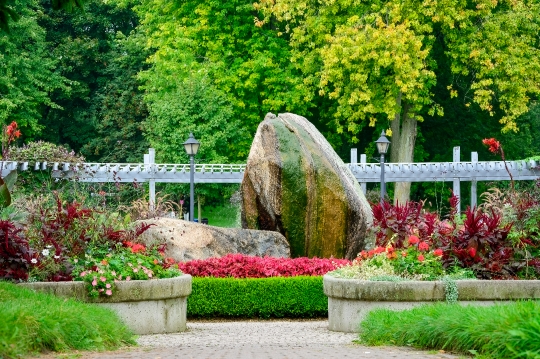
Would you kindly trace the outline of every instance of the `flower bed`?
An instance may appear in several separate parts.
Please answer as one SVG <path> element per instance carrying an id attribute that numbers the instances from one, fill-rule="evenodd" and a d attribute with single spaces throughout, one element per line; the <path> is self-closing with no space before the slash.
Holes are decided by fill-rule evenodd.
<path id="1" fill-rule="evenodd" d="M 161 279 L 122 281 L 116 283 L 116 292 L 111 296 L 102 296 L 95 298 L 91 297 L 84 282 L 45 282 L 23 283 L 18 285 L 41 292 L 49 293 L 62 297 L 74 298 L 86 302 L 94 303 L 114 310 L 129 328 L 136 334 L 148 334 L 167 333 L 184 331 L 186 327 L 187 303 L 187 296 L 191 294 L 192 288 L 191 275 L 183 275 L 178 277 Z"/>
<path id="2" fill-rule="evenodd" d="M 327 300 L 322 290 L 322 275 L 351 262 L 347 260 L 310 258 L 283 258 L 246 256 L 241 254 L 230 254 L 223 257 L 179 263 L 179 267 L 183 272 L 193 275 L 193 291 L 188 304 L 188 317 L 229 317 L 244 318 L 249 317 L 272 318 L 306 318 L 327 316 Z"/>

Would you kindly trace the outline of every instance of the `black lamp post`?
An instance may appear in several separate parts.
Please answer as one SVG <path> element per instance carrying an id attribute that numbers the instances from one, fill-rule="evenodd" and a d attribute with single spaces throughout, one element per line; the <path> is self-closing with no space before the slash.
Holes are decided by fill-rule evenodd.
<path id="1" fill-rule="evenodd" d="M 189 217 L 190 221 L 194 221 L 194 174 L 195 170 L 194 161 L 194 156 L 197 154 L 200 144 L 194 137 L 192 133 L 190 133 L 189 138 L 183 144 L 185 148 L 186 152 L 190 157 L 190 208 Z"/>
<path id="2" fill-rule="evenodd" d="M 384 201 L 384 197 L 386 193 L 386 189 L 384 176 L 385 174 L 384 157 L 388 150 L 390 142 L 385 135 L 385 131 L 383 130 L 380 137 L 376 142 L 377 148 L 380 155 L 381 178 L 380 183 L 381 181 L 381 187 L 380 198 L 381 206 Z"/>

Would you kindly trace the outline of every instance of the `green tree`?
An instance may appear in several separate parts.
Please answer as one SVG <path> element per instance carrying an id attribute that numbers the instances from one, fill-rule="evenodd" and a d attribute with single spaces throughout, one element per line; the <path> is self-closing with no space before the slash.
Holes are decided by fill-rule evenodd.
<path id="1" fill-rule="evenodd" d="M 43 107 L 58 109 L 59 105 L 51 97 L 51 93 L 56 91 L 63 94 L 68 93 L 70 89 L 68 81 L 56 71 L 58 60 L 49 55 L 46 37 L 46 31 L 36 22 L 36 17 L 39 12 L 39 3 L 34 0 L 17 0 L 12 7 L 20 16 L 20 20 L 12 24 L 10 35 L 0 32 L 0 123 L 9 123 L 16 120 L 24 137 L 32 139 L 42 131 L 44 125 L 40 122 Z"/>
<path id="2" fill-rule="evenodd" d="M 15 4 L 16 0 L 10 3 L 10 0 L 0 0 L 0 30 L 2 30 L 9 33 L 10 30 L 9 25 L 10 19 L 14 21 L 18 21 L 20 17 L 25 11 L 21 9 Z M 67 11 L 72 11 L 76 8 L 82 8 L 85 2 L 81 0 L 51 0 L 51 6 L 56 10 L 63 9 Z"/>
<path id="3" fill-rule="evenodd" d="M 115 3 L 92 0 L 87 2 L 84 12 L 69 13 L 54 11 L 47 1 L 42 0 L 44 9 L 40 22 L 47 31 L 51 57 L 59 59 L 56 71 L 70 80 L 72 92 L 66 93 L 55 91 L 50 95 L 61 108 L 46 107 L 41 122 L 46 126 L 40 139 L 59 144 L 66 144 L 77 152 L 84 148 L 84 153 L 90 160 L 127 160 L 137 142 L 142 141 L 140 147 L 146 147 L 138 126 L 146 116 L 146 110 L 141 102 L 143 93 L 138 90 L 135 74 L 144 68 L 146 53 L 137 47 L 136 40 L 126 41 L 122 39 L 131 33 L 138 25 L 138 16 L 127 6 L 119 6 Z"/>
<path id="4" fill-rule="evenodd" d="M 268 112 L 282 112 L 287 111 L 307 114 L 313 106 L 313 94 L 309 92 L 300 73 L 291 63 L 287 39 L 279 36 L 272 28 L 272 24 L 256 27 L 253 20 L 256 12 L 252 2 L 247 0 L 217 1 L 208 2 L 192 0 L 171 3 L 160 0 L 146 0 L 136 9 L 141 17 L 141 27 L 148 39 L 148 46 L 153 52 L 149 59 L 152 67 L 141 75 L 147 92 L 151 115 L 159 119 L 163 115 L 152 113 L 163 108 L 164 100 L 170 101 L 169 106 L 186 106 L 179 103 L 179 89 L 187 84 L 191 87 L 203 80 L 202 88 L 212 88 L 219 93 L 224 112 L 230 114 L 242 129 L 229 145 L 216 148 L 215 156 L 232 161 L 241 160 L 245 161 L 257 126 Z M 199 127 L 213 120 L 197 115 Z M 184 129 L 190 126 L 178 121 L 176 125 Z M 186 138 L 182 138 L 170 140 L 175 143 Z M 163 137 L 162 141 L 169 141 L 170 137 Z M 161 103 L 157 106 L 153 103 L 157 101 Z"/>
<path id="5" fill-rule="evenodd" d="M 531 99 L 540 95 L 540 55 L 538 37 L 540 26 L 540 4 L 533 0 L 503 1 L 473 0 L 396 1 L 310 0 L 262 0 L 257 6 L 265 10 L 267 22 L 274 16 L 284 23 L 290 34 L 293 61 L 303 70 L 308 82 L 320 88 L 321 93 L 337 101 L 336 128 L 338 132 L 348 131 L 356 135 L 366 121 L 373 127 L 377 122 L 392 132 L 391 162 L 412 162 L 418 124 L 427 116 L 444 114 L 444 108 L 436 101 L 433 89 L 447 65 L 452 76 L 445 85 L 448 97 L 462 97 L 466 106 L 476 105 L 501 123 L 504 131 L 517 131 L 516 119 L 527 111 Z M 394 200 L 402 202 L 409 198 L 410 184 L 396 184 Z M 443 51 L 434 53 L 433 48 L 439 41 Z"/>
<path id="6" fill-rule="evenodd" d="M 104 162 L 140 162 L 149 145 L 143 134 L 143 122 L 148 118 L 148 109 L 144 100 L 144 94 L 139 88 L 140 84 L 137 78 L 138 72 L 145 68 L 145 61 L 148 54 L 144 49 L 143 38 L 134 32 L 126 38 L 122 33 L 118 33 L 109 56 L 110 60 L 103 74 L 107 80 L 96 92 L 95 99 L 95 132 L 86 144 L 82 147 L 81 152 L 89 159 Z"/>

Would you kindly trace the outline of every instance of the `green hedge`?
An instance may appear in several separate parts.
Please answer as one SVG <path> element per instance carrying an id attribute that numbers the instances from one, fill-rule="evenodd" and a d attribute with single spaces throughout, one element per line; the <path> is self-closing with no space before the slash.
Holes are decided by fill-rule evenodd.
<path id="1" fill-rule="evenodd" d="M 187 313 L 189 317 L 237 317 L 284 318 L 307 318 L 327 316 L 328 310 L 328 301 L 323 292 L 323 286 L 322 277 L 298 276 L 290 277 L 251 278 L 244 279 L 228 278 L 194 277 L 192 294 L 188 298 L 188 304 Z"/>

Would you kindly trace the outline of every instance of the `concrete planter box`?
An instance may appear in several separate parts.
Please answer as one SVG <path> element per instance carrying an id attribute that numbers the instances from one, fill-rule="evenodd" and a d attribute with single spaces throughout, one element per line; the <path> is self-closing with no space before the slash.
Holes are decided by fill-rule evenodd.
<path id="1" fill-rule="evenodd" d="M 325 274 L 323 278 L 324 293 L 328 298 L 329 329 L 333 331 L 346 332 L 358 332 L 360 323 L 371 310 L 381 308 L 396 310 L 409 309 L 416 306 L 437 301 L 445 301 L 445 284 L 441 281 L 414 281 L 394 282 L 368 281 L 336 278 Z M 489 305 L 496 302 L 523 299 L 540 299 L 540 280 L 498 280 L 494 281 L 484 280 L 461 280 L 456 281 L 459 297 L 459 303 L 466 304 Z"/>
<path id="2" fill-rule="evenodd" d="M 116 283 L 117 289 L 111 297 L 100 297 L 93 299 L 88 296 L 85 282 L 48 282 L 22 283 L 21 286 L 41 292 L 50 293 L 62 297 L 68 297 L 110 308 L 115 311 L 118 315 L 136 335 L 179 332 L 186 330 L 187 297 L 192 292 L 192 279 L 190 275 L 183 275 L 178 277 L 162 279 L 123 281 Z"/>

